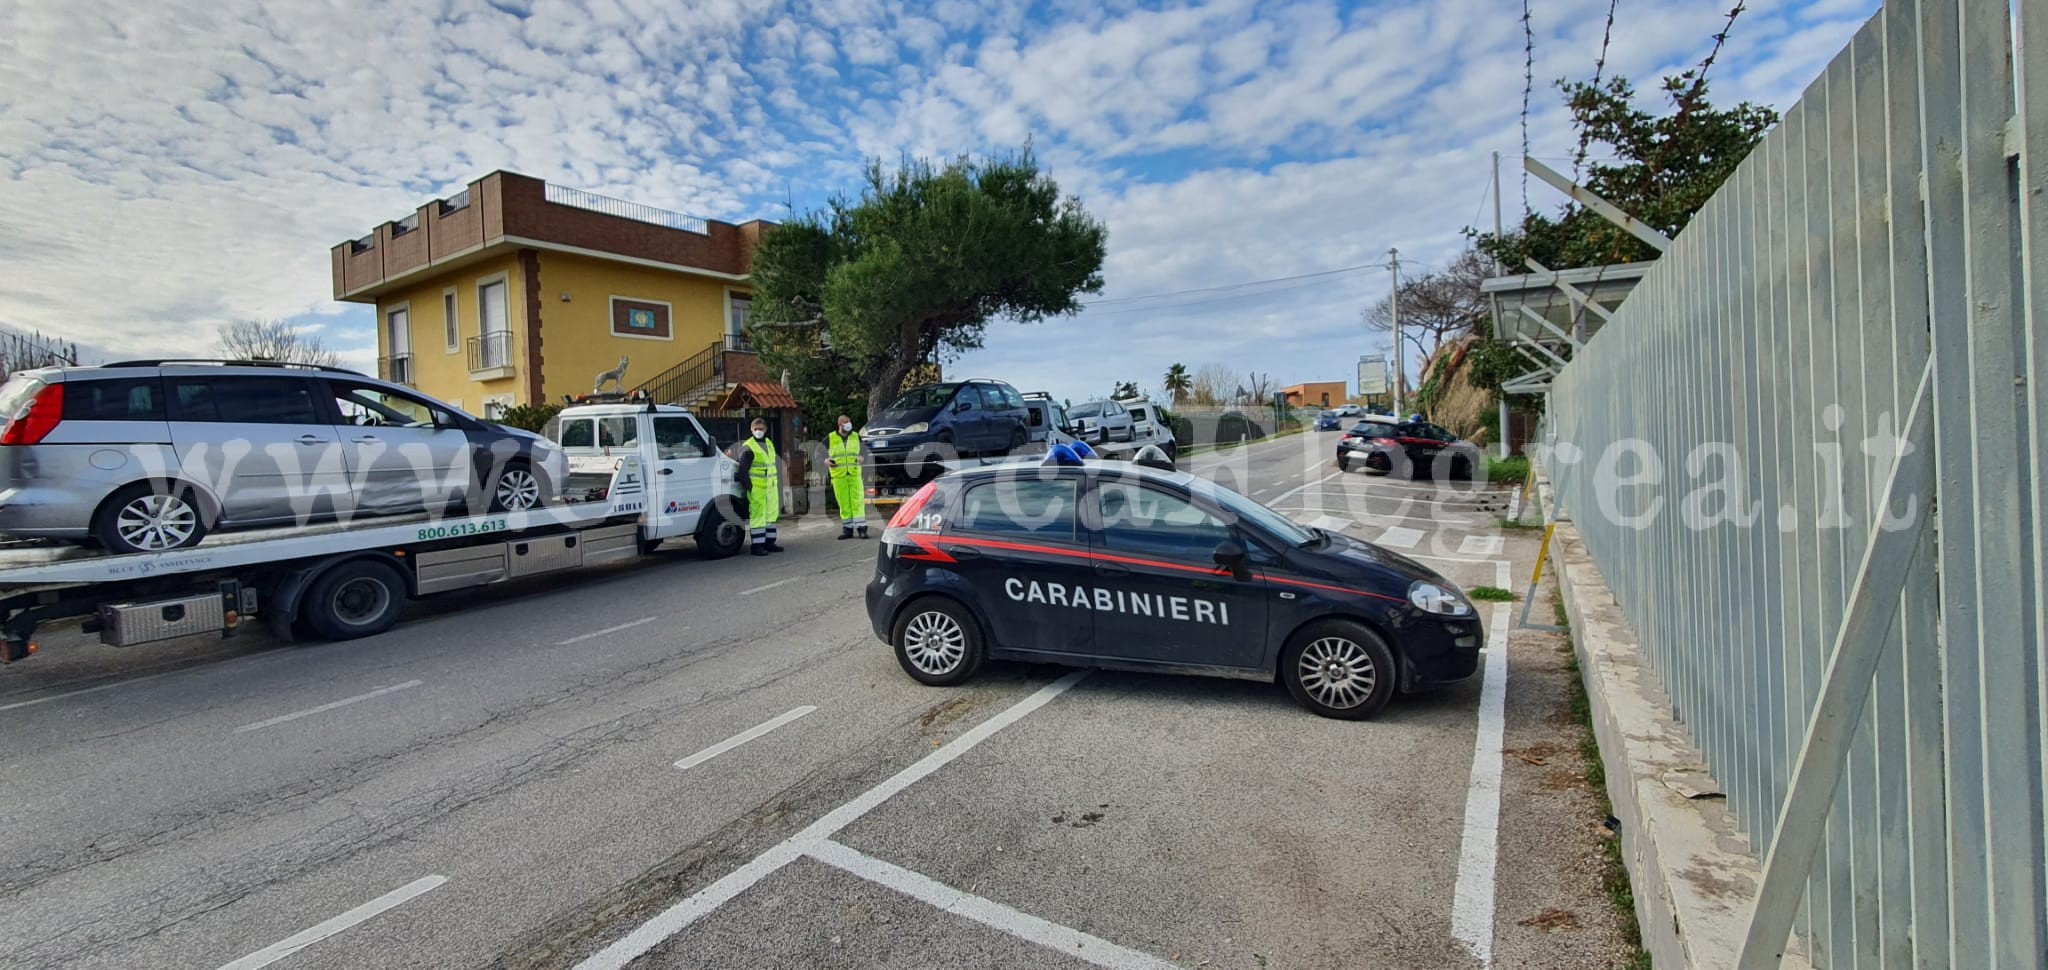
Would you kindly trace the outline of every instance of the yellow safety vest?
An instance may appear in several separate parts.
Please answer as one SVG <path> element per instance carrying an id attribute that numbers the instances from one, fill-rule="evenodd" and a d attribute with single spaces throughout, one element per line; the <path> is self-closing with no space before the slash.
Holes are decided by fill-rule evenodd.
<path id="1" fill-rule="evenodd" d="M 841 478 L 859 475 L 859 464 L 861 449 L 861 438 L 857 432 L 843 435 L 835 431 L 828 435 L 828 455 L 833 463 L 831 471 L 832 476 Z"/>
<path id="2" fill-rule="evenodd" d="M 744 442 L 754 455 L 750 469 L 751 484 L 756 488 L 772 487 L 777 477 L 776 455 L 773 443 L 766 439 L 755 439 L 750 436 Z"/>

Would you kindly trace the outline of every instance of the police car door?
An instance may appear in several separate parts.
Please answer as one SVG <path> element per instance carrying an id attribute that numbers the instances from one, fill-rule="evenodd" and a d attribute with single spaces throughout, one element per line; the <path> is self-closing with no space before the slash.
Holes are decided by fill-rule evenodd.
<path id="1" fill-rule="evenodd" d="M 1135 661 L 1243 668 L 1257 667 L 1264 656 L 1269 592 L 1256 578 L 1242 582 L 1214 565 L 1215 548 L 1233 535 L 1230 525 L 1215 512 L 1188 497 L 1136 481 L 1098 481 L 1087 504 L 1096 587 L 1104 592 L 1090 594 L 1097 608 L 1092 613 L 1098 654 Z"/>
<path id="2" fill-rule="evenodd" d="M 957 562 L 945 567 L 958 575 L 979 598 L 982 616 L 997 644 L 1005 648 L 1057 654 L 1090 654 L 1093 633 L 1080 591 L 1092 585 L 1087 542 L 1077 531 L 1078 479 L 1072 476 L 1044 480 L 1026 471 L 1023 478 L 1001 477 L 968 486 L 950 519 L 941 525 L 949 542 L 944 549 Z"/>

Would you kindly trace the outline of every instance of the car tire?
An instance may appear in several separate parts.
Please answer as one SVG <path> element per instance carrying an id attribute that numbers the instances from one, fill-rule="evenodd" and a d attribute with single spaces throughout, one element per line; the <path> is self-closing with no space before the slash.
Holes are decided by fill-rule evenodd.
<path id="1" fill-rule="evenodd" d="M 928 686 L 951 686 L 967 680 L 976 673 L 984 661 L 985 653 L 978 625 L 970 613 L 956 601 L 939 596 L 928 596 L 914 601 L 899 612 L 892 630 L 891 642 L 900 665 L 914 679 Z"/>
<path id="2" fill-rule="evenodd" d="M 524 461 L 512 461 L 506 463 L 492 483 L 490 490 L 489 513 L 499 513 L 528 511 L 542 507 L 545 503 L 545 488 L 540 474 Z"/>
<path id="3" fill-rule="evenodd" d="M 1349 459 L 1340 455 L 1337 459 L 1337 466 L 1340 472 L 1348 472 L 1350 469 Z"/>
<path id="4" fill-rule="evenodd" d="M 1312 713 L 1333 719 L 1360 720 L 1374 716 L 1388 704 L 1397 689 L 1398 669 L 1391 651 L 1378 635 L 1353 620 L 1331 619 L 1313 622 L 1298 631 L 1281 654 L 1278 675 L 1296 701 Z"/>
<path id="5" fill-rule="evenodd" d="M 102 547 L 116 554 L 162 552 L 191 547 L 203 540 L 213 524 L 214 515 L 210 507 L 191 486 L 173 482 L 139 482 L 117 490 L 102 503 L 91 520 L 92 538 Z"/>
<path id="6" fill-rule="evenodd" d="M 360 559 L 342 563 L 320 574 L 308 589 L 299 604 L 300 617 L 307 629 L 319 638 L 339 641 L 371 636 L 388 630 L 398 620 L 407 597 L 407 585 L 403 576 L 392 566 L 373 559 Z"/>
<path id="7" fill-rule="evenodd" d="M 735 555 L 746 545 L 748 538 L 744 500 L 733 496 L 722 496 L 713 500 L 700 519 L 695 538 L 700 556 L 708 560 L 726 559 Z"/>
<path id="8" fill-rule="evenodd" d="M 1028 441 L 1028 434 L 1022 427 L 1013 429 L 1007 453 L 1015 453 L 1020 451 Z"/>

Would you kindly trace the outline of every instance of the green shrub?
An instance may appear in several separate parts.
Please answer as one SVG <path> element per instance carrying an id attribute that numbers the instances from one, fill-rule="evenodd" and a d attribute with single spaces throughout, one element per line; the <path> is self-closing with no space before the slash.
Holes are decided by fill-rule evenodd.
<path id="1" fill-rule="evenodd" d="M 562 405 L 544 402 L 539 404 L 521 404 L 503 409 L 495 423 L 534 432 L 540 432 L 562 409 Z"/>

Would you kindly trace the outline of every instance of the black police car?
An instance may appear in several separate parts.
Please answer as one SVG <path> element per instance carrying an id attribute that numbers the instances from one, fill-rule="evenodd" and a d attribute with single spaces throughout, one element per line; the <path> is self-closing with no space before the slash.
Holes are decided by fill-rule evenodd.
<path id="1" fill-rule="evenodd" d="M 912 677 L 931 686 L 960 683 L 990 658 L 1281 681 L 1309 711 L 1332 718 L 1361 719 L 1380 711 L 1395 693 L 1451 684 L 1474 674 L 1485 634 L 1473 606 L 1454 584 L 1412 560 L 1364 542 L 1293 522 L 1242 495 L 1195 476 L 1119 463 L 1011 464 L 953 472 L 928 483 L 899 509 L 885 530 L 867 600 L 871 623 Z"/>

